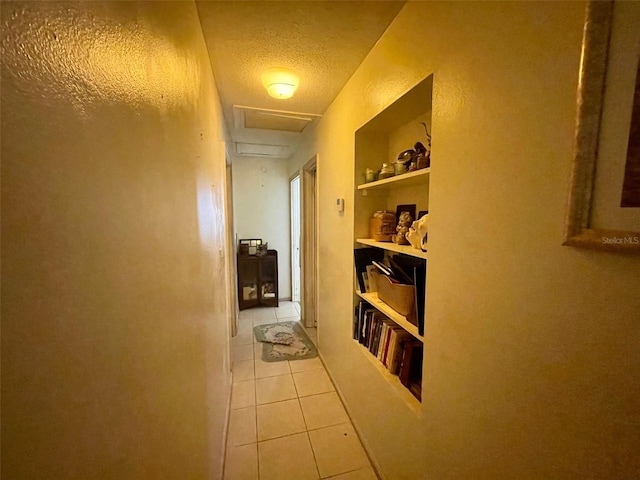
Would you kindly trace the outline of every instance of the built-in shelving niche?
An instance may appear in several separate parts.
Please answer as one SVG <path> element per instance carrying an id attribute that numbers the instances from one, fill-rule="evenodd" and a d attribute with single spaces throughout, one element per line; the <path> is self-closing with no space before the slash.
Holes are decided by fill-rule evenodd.
<path id="1" fill-rule="evenodd" d="M 429 210 L 429 189 L 430 169 L 423 169 L 375 182 L 365 183 L 365 172 L 368 167 L 378 172 L 383 163 L 393 163 L 401 151 L 413 148 L 416 141 L 426 144 L 427 139 L 421 122 L 425 122 L 431 134 L 431 123 L 433 76 L 429 76 L 411 89 L 356 131 L 355 136 L 355 173 L 356 185 L 354 189 L 354 238 L 356 242 L 354 248 L 372 246 L 393 254 L 402 253 L 427 260 L 428 253 L 389 243 L 374 242 L 370 237 L 369 222 L 374 212 L 381 210 L 396 211 L 396 206 L 404 204 L 416 204 L 416 212 Z M 386 379 L 389 386 L 395 390 L 412 411 L 419 414 L 421 410 L 421 404 L 400 382 L 397 376 L 390 375 L 384 366 L 360 344 L 359 349 L 367 356 L 376 370 Z M 369 300 L 372 305 L 392 319 L 399 318 L 390 307 L 383 304 L 377 299 L 377 294 L 354 293 L 354 306 L 362 299 Z M 417 339 L 423 340 L 414 327 L 401 319 L 397 323 Z"/>

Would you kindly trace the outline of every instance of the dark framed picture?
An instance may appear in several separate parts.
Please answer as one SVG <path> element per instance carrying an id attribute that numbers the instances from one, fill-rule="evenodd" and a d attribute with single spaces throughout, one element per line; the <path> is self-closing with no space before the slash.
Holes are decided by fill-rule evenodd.
<path id="1" fill-rule="evenodd" d="M 413 220 L 412 221 L 416 219 L 416 204 L 408 204 L 404 205 L 398 205 L 396 209 L 396 224 L 398 224 L 400 215 L 403 212 L 409 212 Z"/>

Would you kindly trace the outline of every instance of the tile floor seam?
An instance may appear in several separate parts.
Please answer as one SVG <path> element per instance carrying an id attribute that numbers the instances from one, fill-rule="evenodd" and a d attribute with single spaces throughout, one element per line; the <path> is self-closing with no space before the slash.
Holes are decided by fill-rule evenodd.
<path id="1" fill-rule="evenodd" d="M 302 414 L 303 420 L 305 427 L 305 431 L 308 432 L 309 430 L 303 408 L 302 409 L 302 405 L 300 401 L 300 397 L 297 397 L 298 404 L 300 408 L 300 410 Z"/>
<path id="2" fill-rule="evenodd" d="M 260 480 L 260 463 L 259 446 L 256 437 L 256 455 L 257 475 L 257 480 Z"/>
<path id="3" fill-rule="evenodd" d="M 347 422 L 337 422 L 339 423 L 334 423 L 325 425 L 318 427 L 314 427 L 306 430 L 309 432 L 320 430 L 326 428 L 334 427 L 337 426 L 345 424 Z"/>
<path id="4" fill-rule="evenodd" d="M 321 477 L 321 480 L 330 480 L 341 476 L 344 475 L 362 470 L 368 467 L 361 467 L 359 468 L 358 468 L 334 475 L 333 475 L 326 477 Z"/>
<path id="5" fill-rule="evenodd" d="M 257 405 L 255 406 L 260 406 L 271 405 L 285 401 L 292 400 L 296 399 L 294 398 L 289 398 L 287 399 L 281 400 L 271 401 Z M 243 407 L 241 408 L 245 408 L 247 407 Z"/>
<path id="6" fill-rule="evenodd" d="M 309 443 L 314 460 L 315 465 L 318 478 L 319 479 L 321 479 L 320 469 L 319 468 L 315 450 L 314 449 L 310 436 L 308 431 L 305 433 L 309 442 Z"/>
<path id="7" fill-rule="evenodd" d="M 294 385 L 294 388 L 296 392 L 296 397 L 299 401 L 300 396 L 297 385 L 295 381 L 295 377 L 293 371 L 291 371 L 291 374 Z"/>
<path id="8" fill-rule="evenodd" d="M 258 406 L 257 399 L 257 380 L 255 377 L 255 357 L 253 349 L 252 352 L 252 358 L 254 362 L 254 392 L 253 390 L 254 398 L 254 404 L 256 408 L 256 423 L 257 421 L 257 404 Z M 257 425 L 256 427 L 256 442 L 257 440 Z"/>
<path id="9" fill-rule="evenodd" d="M 255 436 L 256 442 L 255 441 L 256 447 L 256 454 L 257 476 L 256 480 L 260 480 L 260 462 L 258 434 L 258 416 L 257 393 L 257 387 L 256 390 L 256 418 L 255 422 L 256 434 Z M 255 370 L 255 362 L 254 364 L 254 372 Z"/>
<path id="10" fill-rule="evenodd" d="M 227 448 L 235 448 L 250 445 L 258 442 L 256 441 L 257 442 L 250 441 L 250 442 L 234 444 L 235 445 L 227 445 Z"/>
<path id="11" fill-rule="evenodd" d="M 257 444 L 268 442 L 272 440 L 275 440 L 293 436 L 298 435 L 305 433 L 307 433 L 306 429 L 305 431 L 302 431 L 280 435 L 273 437 L 268 438 L 261 440 L 257 440 Z"/>
<path id="12" fill-rule="evenodd" d="M 254 392 L 256 396 L 255 401 L 256 414 L 255 419 L 255 427 L 256 453 L 257 475 L 257 480 L 261 479 L 260 478 L 260 459 L 258 443 L 258 415 L 257 392 L 257 383 L 255 363 L 255 357 L 254 359 L 254 380 L 256 383 L 255 391 Z M 255 336 L 252 328 L 252 335 L 255 339 Z"/>

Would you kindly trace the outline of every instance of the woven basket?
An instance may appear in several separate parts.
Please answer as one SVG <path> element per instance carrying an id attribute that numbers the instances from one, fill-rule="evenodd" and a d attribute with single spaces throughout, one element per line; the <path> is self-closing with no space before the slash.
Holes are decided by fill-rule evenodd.
<path id="1" fill-rule="evenodd" d="M 377 280 L 378 298 L 400 314 L 407 317 L 408 321 L 412 319 L 409 317 L 415 317 L 414 313 L 415 309 L 415 286 L 411 285 L 395 284 L 390 281 L 389 278 L 383 275 L 378 275 Z"/>

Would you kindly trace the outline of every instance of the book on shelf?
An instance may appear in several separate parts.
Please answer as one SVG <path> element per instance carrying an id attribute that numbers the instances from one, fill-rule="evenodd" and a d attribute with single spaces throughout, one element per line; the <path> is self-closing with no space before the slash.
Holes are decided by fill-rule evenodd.
<path id="1" fill-rule="evenodd" d="M 394 324 L 389 327 L 388 344 L 386 347 L 386 354 L 383 363 L 388 370 L 392 373 L 392 368 L 394 356 L 399 343 L 399 335 L 401 339 L 406 333 L 402 328 L 395 324 Z"/>
<path id="2" fill-rule="evenodd" d="M 401 383 L 415 396 L 420 400 L 421 390 L 421 375 L 423 348 L 423 344 L 400 326 L 364 300 L 362 300 L 355 306 L 352 337 L 366 348 L 392 375 L 398 375 Z"/>
<path id="3" fill-rule="evenodd" d="M 380 249 L 372 247 L 362 248 L 354 249 L 354 265 L 356 272 L 356 278 L 358 282 L 359 292 L 363 293 L 367 293 L 363 274 L 367 274 L 367 265 L 372 265 L 374 261 L 381 261 L 384 257 L 384 251 Z"/>
<path id="4" fill-rule="evenodd" d="M 370 336 L 369 341 L 367 346 L 370 352 L 374 355 L 375 355 L 375 338 L 377 330 L 377 323 L 375 315 L 371 317 L 371 319 Z"/>
<path id="5" fill-rule="evenodd" d="M 377 292 L 377 286 L 376 275 L 377 275 L 376 271 L 376 267 L 372 264 L 373 265 L 367 265 L 366 268 L 366 272 L 368 279 L 368 288 L 367 293 Z"/>
<path id="6" fill-rule="evenodd" d="M 388 256 L 387 260 L 391 267 L 395 275 L 395 277 L 400 283 L 410 285 L 414 285 L 413 270 L 408 270 L 411 274 L 410 276 L 405 269 L 405 268 L 399 265 L 395 260 L 397 258 L 402 258 L 401 254 L 394 256 Z"/>
<path id="7" fill-rule="evenodd" d="M 377 358 L 380 348 L 380 342 L 383 325 L 383 320 L 387 318 L 382 314 L 380 312 L 376 312 L 374 316 L 375 327 L 375 331 L 373 339 L 373 348 L 372 352 Z"/>
<path id="8" fill-rule="evenodd" d="M 365 311 L 365 315 L 364 319 L 365 323 L 365 327 L 363 345 L 368 349 L 371 343 L 372 330 L 373 326 L 373 316 L 374 310 L 370 309 Z"/>
<path id="9" fill-rule="evenodd" d="M 375 356 L 388 368 L 391 373 L 398 374 L 401 362 L 405 342 L 414 337 L 383 314 L 374 308 L 370 308 L 366 302 L 362 302 L 362 306 L 359 305 L 357 335 L 357 340 Z"/>
<path id="10" fill-rule="evenodd" d="M 423 348 L 423 344 L 416 340 L 410 340 L 405 343 L 403 356 L 399 374 L 400 381 L 404 386 L 410 390 L 412 394 L 420 400 L 421 396 L 422 370 Z"/>
<path id="11" fill-rule="evenodd" d="M 389 322 L 385 333 L 384 342 L 384 348 L 383 353 L 380 359 L 384 366 L 387 367 L 388 365 L 387 361 L 389 350 L 391 340 L 391 336 L 394 330 L 395 325 L 391 322 Z"/>
<path id="12" fill-rule="evenodd" d="M 406 344 L 414 338 L 407 332 L 403 330 L 404 331 L 399 331 L 396 337 L 395 344 L 394 355 L 391 360 L 389 368 L 390 373 L 395 375 L 399 375 L 400 370 L 404 354 Z"/>
<path id="13" fill-rule="evenodd" d="M 368 349 L 373 353 L 377 346 L 376 341 L 378 333 L 378 327 L 381 314 L 375 309 L 366 304 L 362 318 L 361 333 L 359 341 Z"/>
<path id="14" fill-rule="evenodd" d="M 377 325 L 376 318 L 376 311 L 371 311 L 369 318 L 368 333 L 366 346 L 372 354 L 373 353 L 374 345 L 374 340 L 376 332 Z"/>
<path id="15" fill-rule="evenodd" d="M 360 300 L 357 305 L 354 317 L 353 334 L 353 338 L 360 343 L 364 343 L 365 335 L 366 331 L 365 314 L 373 309 L 368 303 L 363 300 Z"/>
<path id="16" fill-rule="evenodd" d="M 382 320 L 379 344 L 376 356 L 381 363 L 384 355 L 384 351 L 386 346 L 386 342 L 387 332 L 389 328 L 389 319 L 383 318 Z"/>
<path id="17" fill-rule="evenodd" d="M 389 267 L 388 268 L 384 262 L 380 261 L 372 260 L 372 265 L 377 268 L 378 271 L 382 274 L 392 277 L 395 275 L 393 271 Z"/>
<path id="18" fill-rule="evenodd" d="M 367 271 L 365 271 L 361 273 L 365 290 L 363 291 L 366 293 L 370 293 L 371 290 L 370 289 L 369 277 Z"/>

